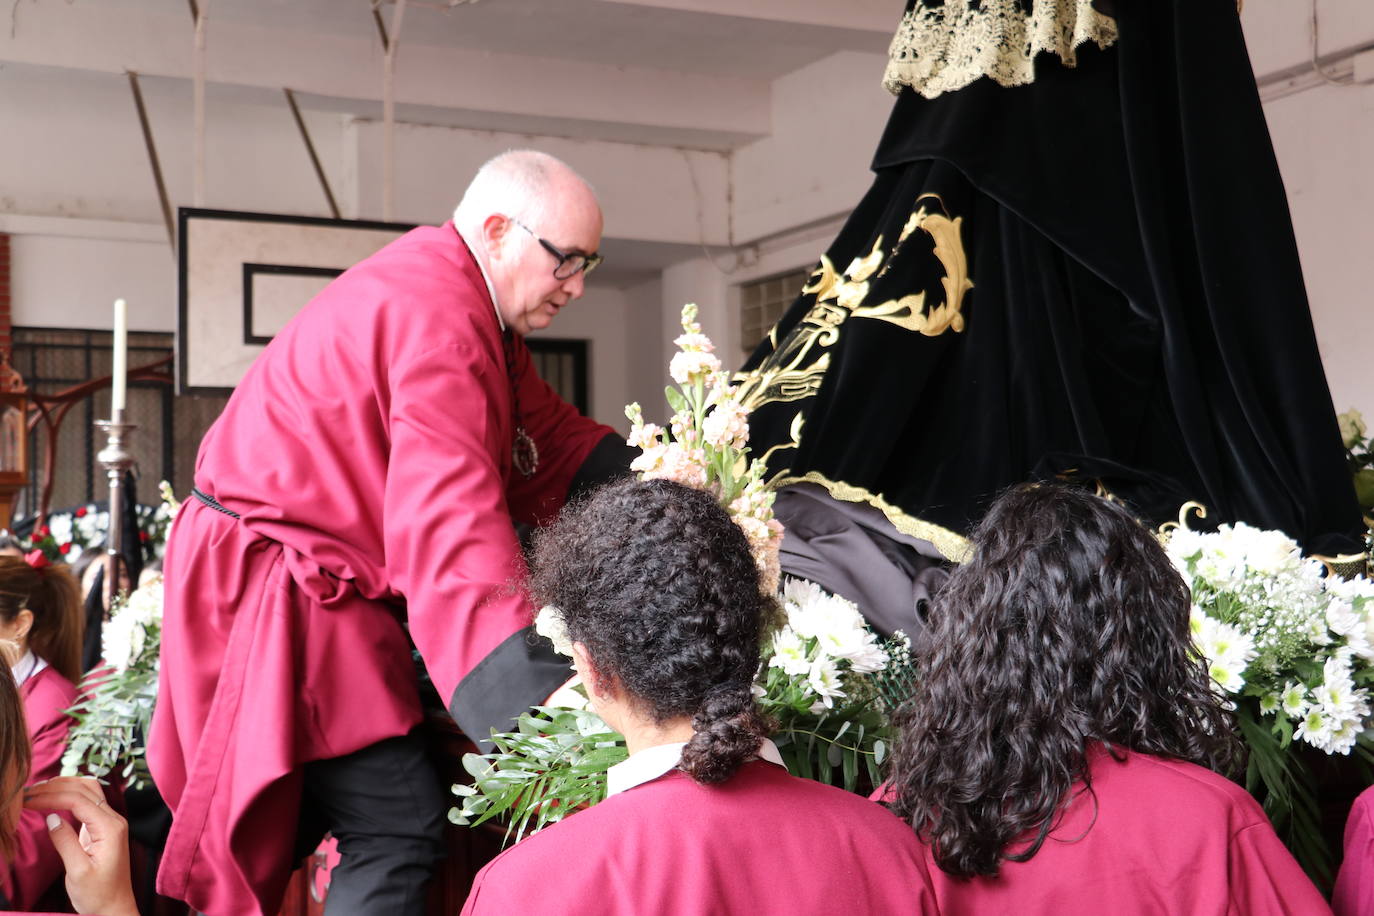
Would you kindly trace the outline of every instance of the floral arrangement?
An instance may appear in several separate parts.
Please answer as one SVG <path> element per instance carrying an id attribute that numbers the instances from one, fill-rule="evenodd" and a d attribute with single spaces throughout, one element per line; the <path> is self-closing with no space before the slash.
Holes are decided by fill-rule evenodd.
<path id="1" fill-rule="evenodd" d="M 777 723 L 774 740 L 791 772 L 858 790 L 864 779 L 875 786 L 890 737 L 886 712 L 908 686 L 894 656 L 906 657 L 904 637 L 884 645 L 866 627 L 856 606 L 809 583 L 791 579 L 781 587 L 785 621 L 767 642 L 754 690 L 762 711 Z M 645 421 L 639 404 L 626 408 L 632 426 L 628 442 L 642 450 L 630 467 L 644 478 L 669 478 L 713 493 L 747 535 L 767 593 L 778 592 L 782 527 L 772 514 L 773 495 L 762 482 L 763 464 L 748 459 L 748 412 L 733 395 L 709 339 L 701 333 L 695 305 L 686 305 L 669 372 L 679 387 L 668 387 L 666 397 L 673 414 L 665 428 Z M 607 769 L 627 757 L 623 739 L 589 709 L 583 689 L 575 686 L 518 719 L 516 732 L 492 734 L 493 753 L 465 756 L 464 764 L 475 784 L 452 787 L 462 803 L 448 812 L 452 823 L 474 826 L 501 815 L 509 820 L 508 836 L 517 839 L 605 798 Z M 566 656 L 572 650 L 556 608 L 543 608 L 536 617 L 536 630 Z"/>
<path id="2" fill-rule="evenodd" d="M 62 775 L 91 775 L 104 778 L 118 768 L 126 785 L 141 786 L 148 780 L 144 743 L 158 689 L 163 592 L 160 579 L 116 600 L 111 619 L 102 628 L 102 652 L 105 665 L 90 672 L 81 682 L 78 703 L 69 711 L 75 720 L 62 761 Z"/>
<path id="3" fill-rule="evenodd" d="M 1374 437 L 1368 436 L 1368 429 L 1360 412 L 1353 408 L 1337 416 L 1344 445 L 1346 449 L 1349 468 L 1352 475 L 1358 501 L 1366 516 L 1374 516 Z"/>
<path id="4" fill-rule="evenodd" d="M 772 513 L 773 495 L 762 482 L 763 464 L 747 461 L 748 411 L 734 395 L 712 345 L 697 322 L 697 305 L 687 304 L 681 318 L 683 333 L 674 340 L 679 350 L 670 361 L 669 373 L 680 388 L 668 387 L 664 393 L 673 413 L 667 429 L 644 421 L 640 404 L 632 403 L 625 411 L 632 425 L 628 443 L 643 450 L 630 466 L 644 479 L 665 478 L 712 492 L 745 532 L 761 571 L 763 589 L 770 594 L 776 591 L 780 577 L 779 552 L 783 529 Z"/>
<path id="5" fill-rule="evenodd" d="M 1304 866 L 1318 877 L 1326 874 L 1328 855 L 1318 830 L 1316 798 L 1311 775 L 1297 754 L 1299 743 L 1328 755 L 1357 755 L 1374 763 L 1374 697 L 1374 583 L 1362 576 L 1347 580 L 1327 575 L 1321 562 L 1303 557 L 1298 544 L 1281 532 L 1257 529 L 1239 522 L 1205 534 L 1178 527 L 1167 536 L 1166 551 L 1191 588 L 1193 597 L 1192 627 L 1198 654 L 1207 660 L 1216 689 L 1235 704 L 1242 734 L 1251 750 L 1246 786 L 1263 801 L 1268 814 Z"/>
<path id="6" fill-rule="evenodd" d="M 762 712 L 776 723 L 772 738 L 792 774 L 832 783 L 837 770 L 844 789 L 858 791 L 862 775 L 871 789 L 882 783 L 878 768 L 883 763 L 891 736 L 888 714 L 905 693 L 894 679 L 902 670 L 911 644 L 901 632 L 884 645 L 867 626 L 856 605 L 808 581 L 788 578 L 781 589 L 786 620 L 767 645 L 755 692 Z"/>
<path id="7" fill-rule="evenodd" d="M 47 516 L 43 525 L 38 527 L 24 545 L 24 549 L 41 549 L 50 560 L 73 563 L 86 551 L 99 548 L 105 541 L 109 523 L 109 511 L 93 502 L 51 513 Z M 172 516 L 170 506 L 165 500 L 154 506 L 139 503 L 136 507 L 139 537 L 149 559 L 162 557 Z M 168 484 L 163 480 L 159 488 L 167 488 Z"/>
<path id="8" fill-rule="evenodd" d="M 102 625 L 102 657 L 105 664 L 89 673 L 80 684 L 78 702 L 69 712 L 75 719 L 62 760 L 62 775 L 85 774 L 105 778 L 117 769 L 127 785 L 142 786 L 148 779 L 144 745 L 158 689 L 161 630 L 163 611 L 163 585 L 160 577 L 114 602 L 110 619 Z M 163 532 L 180 507 L 166 481 L 160 487 L 164 501 L 154 515 L 162 518 Z"/>

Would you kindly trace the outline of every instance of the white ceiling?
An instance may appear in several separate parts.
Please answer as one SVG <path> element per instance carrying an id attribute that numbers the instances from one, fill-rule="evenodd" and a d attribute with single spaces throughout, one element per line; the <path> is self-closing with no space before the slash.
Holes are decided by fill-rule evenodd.
<path id="1" fill-rule="evenodd" d="M 891 17 L 881 30 L 834 27 L 753 17 L 594 0 L 482 0 L 451 7 L 441 3 L 407 2 L 400 29 L 402 46 L 411 43 L 545 58 L 616 64 L 620 66 L 765 80 L 775 78 L 840 50 L 884 53 L 901 10 L 900 2 L 889 3 Z M 214 0 L 208 15 L 219 20 L 352 37 L 379 38 L 369 0 Z M 382 4 L 382 17 L 389 30 L 394 13 L 394 1 Z"/>

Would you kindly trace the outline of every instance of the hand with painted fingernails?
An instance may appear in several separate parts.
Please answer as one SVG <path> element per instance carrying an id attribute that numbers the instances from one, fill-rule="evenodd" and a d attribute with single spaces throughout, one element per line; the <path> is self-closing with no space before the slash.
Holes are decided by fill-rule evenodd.
<path id="1" fill-rule="evenodd" d="M 48 813 L 47 821 L 51 839 L 65 866 L 67 892 L 77 913 L 104 916 L 139 916 L 132 889 L 128 856 L 127 824 L 123 817 L 110 809 L 100 785 L 92 778 L 62 777 L 35 784 L 25 791 L 25 808 L 49 812 L 69 811 L 81 825 L 79 832 L 56 813 Z"/>

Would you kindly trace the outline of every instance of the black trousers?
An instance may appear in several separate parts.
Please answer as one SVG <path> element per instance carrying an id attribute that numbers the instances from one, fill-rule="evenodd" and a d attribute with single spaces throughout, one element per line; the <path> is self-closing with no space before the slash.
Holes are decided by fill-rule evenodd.
<path id="1" fill-rule="evenodd" d="M 306 764 L 298 844 L 302 857 L 314 848 L 327 830 L 337 839 L 341 860 L 332 871 L 325 912 L 330 916 L 362 916 L 366 914 L 424 914 L 428 884 L 444 854 L 443 833 L 449 801 L 419 731 L 403 737 L 388 739 L 345 756 Z"/>

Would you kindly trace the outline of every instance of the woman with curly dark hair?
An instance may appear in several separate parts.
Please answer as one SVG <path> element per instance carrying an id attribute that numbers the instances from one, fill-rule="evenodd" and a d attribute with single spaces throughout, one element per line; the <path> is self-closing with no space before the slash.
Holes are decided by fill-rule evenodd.
<path id="1" fill-rule="evenodd" d="M 630 758 L 609 771 L 607 800 L 527 838 L 497 858 L 478 875 L 463 913 L 640 914 L 644 913 L 793 914 L 844 912 L 871 914 L 935 912 L 921 851 L 912 833 L 881 807 L 841 790 L 787 775 L 750 692 L 777 604 L 765 594 L 745 536 L 710 494 L 667 481 L 626 480 L 607 486 L 565 512 L 554 525 L 537 536 L 529 583 L 536 603 L 556 606 L 573 646 L 574 659 L 596 713 L 625 736 Z"/>
<path id="2" fill-rule="evenodd" d="M 1062 485 L 1030 484 L 1010 489 L 996 501 L 973 535 L 974 553 L 952 576 L 931 610 L 928 638 L 917 651 L 921 688 L 899 714 L 900 733 L 889 779 L 888 801 L 928 846 L 937 898 L 943 913 L 1325 913 L 1326 904 L 1277 837 L 1255 799 L 1223 775 L 1237 772 L 1244 758 L 1232 717 L 1213 690 L 1205 666 L 1191 653 L 1190 593 L 1154 536 L 1118 505 Z"/>

